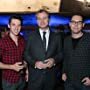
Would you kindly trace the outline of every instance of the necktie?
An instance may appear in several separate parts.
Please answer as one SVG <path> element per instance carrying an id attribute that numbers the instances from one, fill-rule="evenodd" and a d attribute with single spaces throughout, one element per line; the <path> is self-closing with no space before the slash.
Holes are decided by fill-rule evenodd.
<path id="1" fill-rule="evenodd" d="M 45 36 L 46 32 L 43 32 L 43 44 L 46 51 L 46 37 Z"/>

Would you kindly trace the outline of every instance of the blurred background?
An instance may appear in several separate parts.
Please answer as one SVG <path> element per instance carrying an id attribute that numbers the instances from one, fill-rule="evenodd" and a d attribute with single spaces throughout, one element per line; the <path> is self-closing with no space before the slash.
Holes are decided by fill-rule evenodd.
<path id="1" fill-rule="evenodd" d="M 68 24 L 70 20 L 70 18 L 73 14 L 78 13 L 82 14 L 84 16 L 86 25 L 85 26 L 84 30 L 87 32 L 90 32 L 90 0 L 0 0 L 0 32 L 3 31 L 4 31 L 8 30 L 7 26 L 9 17 L 14 14 L 18 14 L 22 16 L 23 20 L 24 20 L 21 34 L 26 38 L 24 39 L 27 39 L 28 35 L 31 31 L 36 29 L 37 25 L 35 14 L 36 11 L 40 9 L 44 9 L 50 12 L 51 17 L 50 20 L 50 27 L 53 28 L 53 31 L 58 32 L 60 32 L 66 34 L 66 35 L 69 34 L 70 31 L 69 30 Z"/>

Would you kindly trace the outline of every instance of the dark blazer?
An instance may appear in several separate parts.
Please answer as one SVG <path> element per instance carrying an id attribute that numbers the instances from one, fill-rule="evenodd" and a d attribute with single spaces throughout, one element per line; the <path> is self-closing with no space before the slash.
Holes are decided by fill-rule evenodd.
<path id="1" fill-rule="evenodd" d="M 90 34 L 85 33 L 78 43 L 75 49 L 73 49 L 72 40 L 71 36 L 67 37 L 64 41 L 64 60 L 63 73 L 66 73 L 67 75 L 68 80 L 67 78 L 67 80 L 74 83 L 79 84 L 81 84 L 81 80 L 85 77 L 90 76 Z"/>
<path id="2" fill-rule="evenodd" d="M 30 80 L 34 78 L 35 79 L 36 77 L 37 81 L 39 77 L 40 79 L 40 76 L 44 73 L 48 72 L 52 72 L 54 71 L 54 67 L 50 69 L 43 70 L 35 69 L 35 62 L 39 60 L 40 61 L 45 61 L 43 60 L 50 58 L 54 58 L 55 60 L 56 65 L 57 63 L 61 62 L 62 54 L 62 45 L 61 38 L 59 34 L 55 34 L 55 33 L 50 31 L 49 42 L 47 51 L 46 52 L 43 46 L 42 40 L 40 35 L 39 30 L 36 31 L 32 32 L 29 37 L 26 48 L 25 53 L 25 59 L 28 63 L 29 65 L 30 77 L 29 75 L 30 79 Z M 53 77 L 53 74 L 52 75 Z"/>

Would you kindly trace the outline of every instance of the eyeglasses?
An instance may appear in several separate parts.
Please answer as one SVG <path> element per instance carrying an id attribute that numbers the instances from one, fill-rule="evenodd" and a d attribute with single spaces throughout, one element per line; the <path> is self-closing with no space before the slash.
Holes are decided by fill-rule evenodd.
<path id="1" fill-rule="evenodd" d="M 72 24 L 76 24 L 80 25 L 84 22 L 82 21 L 71 21 Z"/>

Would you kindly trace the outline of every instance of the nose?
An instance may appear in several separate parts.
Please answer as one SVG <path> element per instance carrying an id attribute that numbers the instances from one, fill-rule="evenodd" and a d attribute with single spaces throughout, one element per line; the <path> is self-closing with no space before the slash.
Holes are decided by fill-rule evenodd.
<path id="1" fill-rule="evenodd" d="M 75 24 L 77 27 L 79 23 L 77 22 L 75 22 Z"/>

